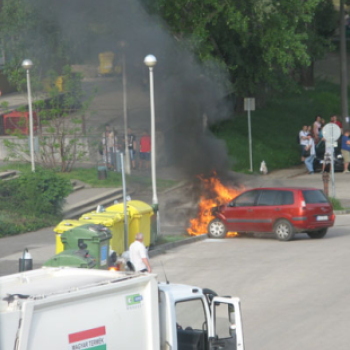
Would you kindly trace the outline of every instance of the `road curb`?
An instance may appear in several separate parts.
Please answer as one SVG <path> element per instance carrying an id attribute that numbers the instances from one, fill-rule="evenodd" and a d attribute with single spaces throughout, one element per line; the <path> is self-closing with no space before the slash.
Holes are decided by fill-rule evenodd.
<path id="1" fill-rule="evenodd" d="M 197 242 L 205 239 L 208 238 L 208 234 L 202 234 L 202 235 L 190 237 L 186 239 L 174 242 L 167 243 L 156 246 L 156 247 L 148 252 L 150 258 L 161 254 L 165 254 L 167 250 L 173 249 L 186 244 L 191 243 Z"/>

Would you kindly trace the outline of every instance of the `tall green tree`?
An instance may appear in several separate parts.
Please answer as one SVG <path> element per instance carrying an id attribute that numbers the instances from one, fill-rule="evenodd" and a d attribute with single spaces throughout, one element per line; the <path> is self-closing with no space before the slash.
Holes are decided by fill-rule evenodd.
<path id="1" fill-rule="evenodd" d="M 294 71 L 311 63 L 310 54 L 308 47 L 311 37 L 308 27 L 314 20 L 317 8 L 324 0 L 233 0 L 229 1 L 217 0 L 143 0 L 150 13 L 158 13 L 165 19 L 176 39 L 192 49 L 204 63 L 214 59 L 226 68 L 230 75 L 235 93 L 239 96 L 245 96 L 258 93 L 264 88 L 271 87 L 279 90 L 293 83 L 292 76 Z"/>

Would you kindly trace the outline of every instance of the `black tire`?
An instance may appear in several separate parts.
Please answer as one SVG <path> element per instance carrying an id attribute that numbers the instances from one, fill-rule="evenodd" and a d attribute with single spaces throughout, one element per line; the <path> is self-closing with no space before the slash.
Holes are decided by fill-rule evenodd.
<path id="1" fill-rule="evenodd" d="M 322 238 L 327 234 L 328 228 L 324 228 L 317 231 L 309 232 L 307 232 L 307 233 L 310 238 L 315 239 L 320 239 Z"/>
<path id="2" fill-rule="evenodd" d="M 289 241 L 293 239 L 295 234 L 295 231 L 293 225 L 287 220 L 281 219 L 276 222 L 274 226 L 274 233 L 277 239 L 281 241 Z"/>
<path id="3" fill-rule="evenodd" d="M 225 224 L 219 219 L 213 219 L 208 225 L 208 234 L 210 238 L 225 238 L 227 231 Z"/>

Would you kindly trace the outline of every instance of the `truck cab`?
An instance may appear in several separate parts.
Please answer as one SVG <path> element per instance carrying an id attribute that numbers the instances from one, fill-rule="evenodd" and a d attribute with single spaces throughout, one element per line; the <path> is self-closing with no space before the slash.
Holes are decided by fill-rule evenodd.
<path id="1" fill-rule="evenodd" d="M 213 291 L 192 286 L 160 283 L 158 286 L 159 294 L 160 345 L 162 350 L 169 350 L 173 349 L 182 350 L 212 350 L 217 349 L 244 350 L 243 332 L 240 303 L 239 298 L 225 297 L 219 297 Z"/>

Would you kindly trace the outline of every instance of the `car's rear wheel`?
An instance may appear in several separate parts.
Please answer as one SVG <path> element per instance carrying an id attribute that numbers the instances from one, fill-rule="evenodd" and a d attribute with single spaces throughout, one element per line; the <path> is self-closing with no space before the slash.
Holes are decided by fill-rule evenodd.
<path id="1" fill-rule="evenodd" d="M 313 239 L 319 239 L 323 238 L 326 234 L 328 230 L 328 228 L 323 228 L 323 229 L 316 231 L 311 232 L 307 232 L 308 236 Z"/>
<path id="2" fill-rule="evenodd" d="M 211 221 L 208 226 L 208 233 L 209 237 L 214 238 L 223 238 L 226 236 L 227 232 L 227 230 L 225 224 L 219 219 L 215 219 Z"/>
<path id="3" fill-rule="evenodd" d="M 293 239 L 295 232 L 293 225 L 287 220 L 282 219 L 277 221 L 274 226 L 274 231 L 276 238 L 280 240 L 281 241 L 289 241 Z"/>

